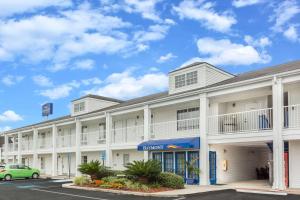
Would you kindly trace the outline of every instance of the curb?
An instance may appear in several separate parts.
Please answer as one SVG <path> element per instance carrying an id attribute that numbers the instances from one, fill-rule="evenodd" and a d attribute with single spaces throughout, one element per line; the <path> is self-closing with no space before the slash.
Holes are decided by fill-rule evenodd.
<path id="1" fill-rule="evenodd" d="M 82 187 L 73 185 L 73 183 L 68 183 L 66 184 L 62 184 L 63 189 L 64 188 L 73 189 L 83 190 L 92 191 L 97 191 L 113 193 L 118 194 L 133 195 L 137 196 L 160 197 L 179 197 L 183 195 L 179 195 L 175 194 L 174 195 L 170 194 L 152 193 L 137 192 L 129 191 L 116 190 L 110 189 L 96 188 Z"/>
<path id="2" fill-rule="evenodd" d="M 288 193 L 280 191 L 271 191 L 255 190 L 240 189 L 236 189 L 236 192 L 245 193 L 250 193 L 259 194 L 272 195 L 287 196 L 288 194 Z"/>

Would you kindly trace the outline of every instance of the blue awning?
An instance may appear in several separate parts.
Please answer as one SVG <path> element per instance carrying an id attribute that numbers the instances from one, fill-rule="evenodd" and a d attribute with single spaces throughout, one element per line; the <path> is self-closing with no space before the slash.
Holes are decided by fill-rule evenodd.
<path id="1" fill-rule="evenodd" d="M 157 140 L 150 140 L 142 143 L 138 145 L 138 151 L 147 151 L 166 150 L 186 149 L 199 149 L 200 147 L 200 137 L 194 137 L 190 138 L 179 138 L 175 139 Z"/>

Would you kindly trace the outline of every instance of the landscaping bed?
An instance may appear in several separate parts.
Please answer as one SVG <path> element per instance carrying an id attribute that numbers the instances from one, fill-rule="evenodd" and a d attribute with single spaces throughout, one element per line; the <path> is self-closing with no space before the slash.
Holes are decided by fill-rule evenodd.
<path id="1" fill-rule="evenodd" d="M 97 161 L 93 161 L 89 163 L 84 164 L 79 167 L 79 171 L 84 175 L 79 177 L 75 177 L 73 184 L 74 186 L 82 188 L 89 188 L 119 191 L 141 192 L 144 193 L 155 193 L 167 191 L 184 188 L 184 182 L 183 178 L 179 176 L 172 173 L 163 173 L 160 171 L 161 167 L 156 161 L 150 160 L 148 161 L 135 161 L 127 166 L 127 170 L 120 172 L 121 171 L 115 172 L 106 167 L 102 165 Z"/>

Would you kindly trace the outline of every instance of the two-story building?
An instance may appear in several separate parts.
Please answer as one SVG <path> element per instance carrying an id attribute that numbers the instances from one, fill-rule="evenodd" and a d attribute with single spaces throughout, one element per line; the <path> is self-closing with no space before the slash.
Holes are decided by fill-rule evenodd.
<path id="1" fill-rule="evenodd" d="M 271 67 L 238 75 L 233 75 L 216 67 L 204 62 L 198 62 L 175 70 L 169 73 L 169 91 L 124 101 L 116 99 L 94 95 L 88 95 L 72 101 L 71 113 L 70 115 L 7 131 L 0 135 L 5 139 L 0 152 L 0 158 L 4 163 L 17 162 L 40 168 L 43 173 L 50 176 L 69 175 L 78 175 L 77 166 L 82 163 L 94 160 L 99 160 L 113 169 L 123 170 L 125 165 L 133 160 L 154 159 L 161 162 L 162 171 L 171 172 L 183 176 L 188 183 L 198 183 L 202 185 L 215 184 L 225 184 L 240 181 L 263 179 L 276 189 L 283 189 L 287 187 L 300 188 L 300 149 L 300 61 Z M 189 169 L 194 168 L 200 168 L 200 176 Z"/>

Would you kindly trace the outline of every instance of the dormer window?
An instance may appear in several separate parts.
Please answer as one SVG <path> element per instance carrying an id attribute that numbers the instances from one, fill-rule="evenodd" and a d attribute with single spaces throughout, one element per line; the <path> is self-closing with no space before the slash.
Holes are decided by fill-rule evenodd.
<path id="1" fill-rule="evenodd" d="M 198 79 L 197 75 L 197 71 L 192 71 L 194 72 L 190 72 L 186 74 L 186 85 L 189 85 L 196 84 Z"/>
<path id="2" fill-rule="evenodd" d="M 74 113 L 81 112 L 85 110 L 85 102 L 82 102 L 74 104 Z"/>
<path id="3" fill-rule="evenodd" d="M 175 88 L 179 88 L 185 86 L 185 74 L 181 75 L 175 76 Z"/>
<path id="4" fill-rule="evenodd" d="M 194 72 L 190 72 L 185 74 L 175 76 L 175 88 L 178 88 L 190 85 L 196 84 L 198 81 L 197 71 L 192 71 Z"/>

